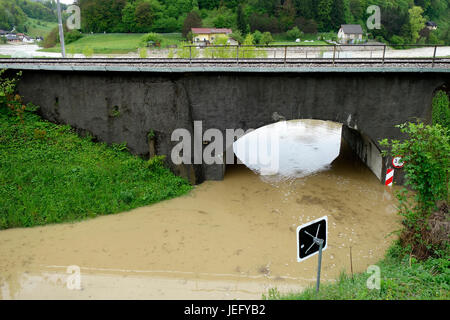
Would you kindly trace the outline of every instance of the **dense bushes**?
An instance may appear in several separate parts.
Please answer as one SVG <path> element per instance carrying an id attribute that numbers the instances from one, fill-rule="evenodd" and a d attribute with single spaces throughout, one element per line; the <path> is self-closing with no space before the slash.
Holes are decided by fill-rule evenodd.
<path id="1" fill-rule="evenodd" d="M 291 40 L 295 40 L 301 38 L 301 37 L 303 34 L 298 27 L 295 27 L 290 30 L 286 32 L 287 37 Z"/>
<path id="2" fill-rule="evenodd" d="M 186 181 L 173 175 L 163 164 L 161 157 L 147 161 L 126 152 L 126 144 L 108 146 L 104 143 L 95 143 L 92 136 L 80 137 L 68 125 L 57 125 L 43 120 L 33 112 L 37 109 L 31 105 L 23 106 L 14 91 L 17 80 L 4 78 L 4 73 L 0 71 L 0 229 L 16 227 L 27 227 L 67 221 L 75 221 L 90 217 L 124 211 L 181 195 L 189 191 L 191 187 Z"/>
<path id="3" fill-rule="evenodd" d="M 53 47 L 59 43 L 60 43 L 59 31 L 59 27 L 54 27 L 50 32 L 44 39 L 43 44 L 42 42 L 42 47 L 46 48 L 50 48 Z M 64 36 L 64 42 L 66 45 L 76 41 L 83 37 L 83 35 L 80 31 L 76 30 L 69 30 L 66 25 L 67 24 L 63 24 Z"/>
<path id="4" fill-rule="evenodd" d="M 72 30 L 64 34 L 64 38 L 65 44 L 69 44 L 76 41 L 77 40 L 82 38 L 83 36 L 83 35 L 80 31 L 76 30 Z M 59 38 L 58 36 L 58 40 L 59 42 Z"/>
<path id="5" fill-rule="evenodd" d="M 144 47 L 148 46 L 152 44 L 155 46 L 160 47 L 163 40 L 163 38 L 160 34 L 154 33 L 150 33 L 145 35 L 141 38 L 140 45 L 140 47 Z"/>
<path id="6" fill-rule="evenodd" d="M 408 123 L 397 126 L 407 138 L 403 140 L 384 140 L 379 143 L 383 146 L 391 148 L 390 155 L 402 155 L 406 179 L 405 186 L 410 189 L 403 188 L 396 194 L 399 201 L 399 213 L 403 218 L 404 227 L 400 235 L 401 243 L 407 252 L 421 259 L 431 256 L 449 256 L 449 228 L 448 219 L 450 156 L 450 129 L 439 125 L 426 125 L 422 123 Z"/>
<path id="7" fill-rule="evenodd" d="M 432 118 L 433 124 L 439 124 L 450 129 L 450 109 L 449 98 L 445 91 L 440 90 L 436 94 L 433 99 L 432 106 Z"/>

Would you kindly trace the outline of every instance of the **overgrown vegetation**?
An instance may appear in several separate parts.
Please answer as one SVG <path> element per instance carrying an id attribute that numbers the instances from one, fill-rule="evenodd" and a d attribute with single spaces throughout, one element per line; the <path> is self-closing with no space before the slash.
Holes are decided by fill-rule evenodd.
<path id="1" fill-rule="evenodd" d="M 148 161 L 131 155 L 126 151 L 126 143 L 110 146 L 103 143 L 95 143 L 92 136 L 79 137 L 70 126 L 53 124 L 40 118 L 36 113 L 37 108 L 31 104 L 24 106 L 19 95 L 15 94 L 16 78 L 7 79 L 2 71 L 0 75 L 0 229 L 19 227 L 28 227 L 53 223 L 75 221 L 90 217 L 124 211 L 181 195 L 189 191 L 191 187 L 186 181 L 173 175 L 164 165 L 161 156 Z"/>
<path id="2" fill-rule="evenodd" d="M 449 98 L 445 91 L 439 90 L 433 98 L 432 107 L 433 108 L 432 119 L 433 124 L 439 124 L 444 127 L 450 129 L 450 107 Z"/>
<path id="3" fill-rule="evenodd" d="M 403 168 L 406 178 L 405 187 L 395 194 L 399 202 L 398 207 L 399 213 L 403 218 L 403 229 L 400 235 L 400 243 L 405 248 L 405 252 L 410 253 L 421 260 L 430 257 L 440 257 L 449 256 L 449 247 L 450 226 L 448 209 L 449 197 L 450 147 L 450 130 L 438 124 L 434 125 L 426 125 L 422 123 L 408 123 L 397 126 L 408 138 L 401 141 L 397 140 L 382 140 L 380 145 L 391 148 L 390 155 L 401 155 L 405 164 Z"/>

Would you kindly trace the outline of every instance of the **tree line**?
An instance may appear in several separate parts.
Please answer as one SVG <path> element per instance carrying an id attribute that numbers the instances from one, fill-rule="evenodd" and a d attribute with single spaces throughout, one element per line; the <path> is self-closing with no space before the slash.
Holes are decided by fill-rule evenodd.
<path id="1" fill-rule="evenodd" d="M 189 27 L 207 27 L 230 28 L 244 35 L 256 32 L 284 33 L 296 29 L 309 34 L 328 32 L 337 32 L 341 24 L 359 24 L 375 39 L 396 44 L 413 43 L 450 43 L 450 5 L 448 0 L 240 0 L 76 0 L 81 9 L 82 33 L 125 33 L 129 32 L 140 33 L 157 32 L 161 33 L 182 32 L 186 37 Z M 25 25 L 27 17 L 49 21 L 56 21 L 55 1 L 36 2 L 28 0 L 0 0 L 0 29 L 7 29 L 15 26 L 19 31 Z M 366 23 L 371 14 L 366 11 L 371 4 L 381 7 L 381 30 L 367 30 Z M 432 31 L 425 28 L 425 22 L 431 20 L 438 24 L 438 30 Z"/>
<path id="2" fill-rule="evenodd" d="M 337 32 L 341 24 L 359 24 L 375 38 L 399 44 L 422 41 L 438 43 L 440 41 L 449 42 L 448 22 L 450 6 L 447 0 L 247 0 L 241 1 L 233 0 L 78 0 L 78 4 L 81 8 L 83 32 L 181 32 L 188 27 L 197 26 L 238 29 L 243 35 L 257 31 L 261 32 L 282 33 L 297 28 L 305 33 L 330 32 Z M 371 5 L 378 5 L 381 9 L 381 18 L 382 28 L 378 30 L 367 30 L 366 22 L 370 15 L 366 9 Z M 439 29 L 435 32 L 422 31 L 427 20 L 439 21 Z"/>

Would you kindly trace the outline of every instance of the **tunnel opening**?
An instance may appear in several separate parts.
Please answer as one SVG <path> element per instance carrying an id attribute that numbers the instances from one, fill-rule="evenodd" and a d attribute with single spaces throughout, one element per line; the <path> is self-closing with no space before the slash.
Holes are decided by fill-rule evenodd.
<path id="1" fill-rule="evenodd" d="M 271 182 L 301 178 L 327 171 L 340 174 L 350 174 L 354 172 L 370 171 L 378 180 L 383 181 L 383 158 L 380 151 L 374 142 L 366 135 L 341 123 L 320 120 L 304 119 L 298 120 L 282 121 L 261 127 L 239 138 L 233 145 L 233 150 L 235 159 L 234 163 L 226 165 L 224 178 L 232 174 L 249 170 L 258 175 L 264 180 Z M 265 155 L 267 159 L 260 159 Z"/>

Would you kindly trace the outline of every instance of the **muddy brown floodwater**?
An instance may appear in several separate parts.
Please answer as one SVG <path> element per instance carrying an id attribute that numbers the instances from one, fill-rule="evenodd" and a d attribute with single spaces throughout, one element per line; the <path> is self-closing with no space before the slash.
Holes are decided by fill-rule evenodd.
<path id="1" fill-rule="evenodd" d="M 339 156 L 333 161 L 340 149 L 328 146 L 332 163 L 328 165 L 314 161 L 316 168 L 305 176 L 305 169 L 295 159 L 302 159 L 300 153 L 295 156 L 295 150 L 310 147 L 323 157 L 319 137 L 334 136 L 340 141 L 340 126 L 325 124 L 309 121 L 300 125 L 298 135 L 281 135 L 280 139 L 301 142 L 304 147 L 282 149 L 290 152 L 279 164 L 291 162 L 295 170 L 284 170 L 277 176 L 262 177 L 243 165 L 228 166 L 224 181 L 209 181 L 197 186 L 188 195 L 131 211 L 76 223 L 52 225 L 27 229 L 13 229 L 0 231 L 0 298 L 6 299 L 260 299 L 269 289 L 276 287 L 280 292 L 297 291 L 315 283 L 317 256 L 298 264 L 296 260 L 296 226 L 326 215 L 329 222 L 328 248 L 324 251 L 322 267 L 322 281 L 334 281 L 342 270 L 350 271 L 350 246 L 352 250 L 354 272 L 363 272 L 382 257 L 394 237 L 389 234 L 400 226 L 391 189 L 383 186 L 371 172 L 343 145 Z M 70 266 L 79 266 L 81 273 L 81 289 L 70 290 L 73 276 L 66 270 Z M 320 134 L 314 136 L 311 125 L 318 126 Z"/>

